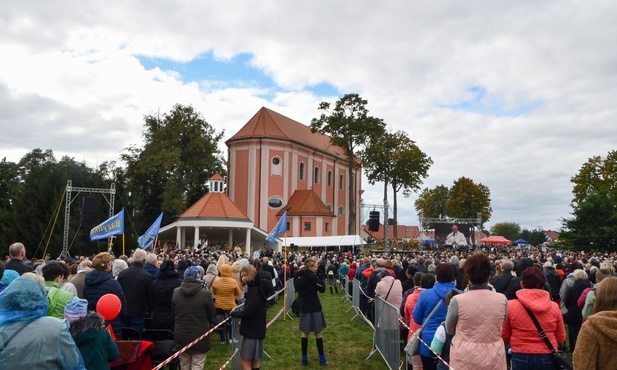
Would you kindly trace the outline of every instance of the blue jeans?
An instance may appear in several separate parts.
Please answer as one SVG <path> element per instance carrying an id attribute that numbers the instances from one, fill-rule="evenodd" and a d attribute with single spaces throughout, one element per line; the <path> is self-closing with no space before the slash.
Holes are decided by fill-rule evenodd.
<path id="1" fill-rule="evenodd" d="M 511 370 L 548 370 L 555 369 L 555 366 L 551 354 L 522 354 L 512 353 L 511 366 Z"/>

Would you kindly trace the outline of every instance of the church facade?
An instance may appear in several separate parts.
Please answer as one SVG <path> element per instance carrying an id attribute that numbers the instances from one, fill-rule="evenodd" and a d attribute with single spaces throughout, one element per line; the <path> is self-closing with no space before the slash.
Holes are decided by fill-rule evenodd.
<path id="1" fill-rule="evenodd" d="M 350 180 L 344 149 L 331 145 L 329 136 L 312 132 L 308 126 L 266 108 L 261 108 L 236 134 L 226 141 L 228 149 L 228 166 L 227 193 L 230 199 L 243 211 L 256 227 L 266 231 L 271 231 L 287 208 L 287 237 L 328 236 L 360 234 L 361 178 L 361 167 L 354 168 L 353 175 Z M 355 226 L 353 232 L 348 233 L 349 215 L 349 181 L 354 181 Z"/>

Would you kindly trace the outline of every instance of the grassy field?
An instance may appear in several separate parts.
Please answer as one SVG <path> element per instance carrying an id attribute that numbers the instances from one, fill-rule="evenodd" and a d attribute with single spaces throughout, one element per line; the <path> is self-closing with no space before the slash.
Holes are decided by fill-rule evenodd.
<path id="1" fill-rule="evenodd" d="M 379 353 L 375 353 L 371 358 L 365 360 L 371 351 L 373 330 L 359 317 L 350 321 L 355 314 L 353 310 L 347 311 L 351 306 L 349 302 L 341 301 L 342 293 L 339 288 L 339 295 L 328 293 L 320 294 L 328 327 L 324 331 L 324 343 L 326 355 L 331 369 L 387 369 L 386 365 Z M 260 363 L 260 369 L 275 369 L 280 370 L 300 368 L 299 364 L 301 359 L 300 334 L 298 327 L 299 318 L 292 315 L 293 319 L 280 317 L 268 328 L 267 335 L 264 343 L 265 351 L 272 357 L 272 361 L 266 356 Z M 212 350 L 208 352 L 205 369 L 218 369 L 231 356 L 230 345 L 222 346 L 217 332 L 212 337 Z M 309 366 L 305 369 L 313 369 L 320 368 L 314 336 L 309 336 Z M 282 298 L 278 303 L 268 310 L 268 322 L 282 307 Z"/>

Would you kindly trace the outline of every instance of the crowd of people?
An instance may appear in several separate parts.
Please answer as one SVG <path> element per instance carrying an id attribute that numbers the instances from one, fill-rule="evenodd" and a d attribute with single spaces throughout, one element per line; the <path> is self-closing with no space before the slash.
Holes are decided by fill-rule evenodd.
<path id="1" fill-rule="evenodd" d="M 24 361 L 15 349 L 46 347 L 28 360 L 62 363 L 62 368 L 83 368 L 85 359 L 99 363 L 86 368 L 105 368 L 118 355 L 111 338 L 122 339 L 122 328 L 130 327 L 141 336 L 145 326 L 173 331 L 177 351 L 229 317 L 240 318 L 240 338 L 234 338 L 228 324 L 218 329 L 222 346 L 239 341 L 242 369 L 259 369 L 266 332 L 266 312 L 273 292 L 280 289 L 292 278 L 300 300 L 300 366 L 309 366 L 309 335 L 313 332 L 320 366 L 328 366 L 323 336 L 326 320 L 318 293 L 340 294 L 340 284 L 358 279 L 363 292 L 360 307 L 368 320 L 376 321 L 373 300 L 379 297 L 398 308 L 405 326 L 401 326 L 402 344 L 411 339 L 415 331 L 422 326 L 421 339 L 431 346 L 419 345 L 419 351 L 408 356 L 408 368 L 419 369 L 447 368 L 444 362 L 436 360 L 436 354 L 457 369 L 549 369 L 554 366 L 551 349 L 571 352 L 576 369 L 617 368 L 612 351 L 617 348 L 617 280 L 615 273 L 617 254 L 558 251 L 544 246 L 525 248 L 490 246 L 460 250 L 435 250 L 392 253 L 354 252 L 350 249 L 293 251 L 285 255 L 270 250 L 243 255 L 240 248 L 229 249 L 209 247 L 158 249 L 149 252 L 136 248 L 130 255 L 116 258 L 108 253 L 53 260 L 27 260 L 25 245 L 16 242 L 9 249 L 10 255 L 0 267 L 0 330 L 0 364 Z M 181 369 L 203 369 L 207 352 L 213 347 L 209 336 L 180 356 Z M 115 319 L 106 322 L 96 312 L 97 301 L 110 292 L 121 300 L 121 311 Z M 39 326 L 49 327 L 45 334 L 57 338 L 50 346 L 48 337 L 27 335 L 28 330 Z M 98 346 L 84 345 L 86 336 L 98 337 Z M 541 338 L 540 331 L 545 332 L 548 343 Z"/>

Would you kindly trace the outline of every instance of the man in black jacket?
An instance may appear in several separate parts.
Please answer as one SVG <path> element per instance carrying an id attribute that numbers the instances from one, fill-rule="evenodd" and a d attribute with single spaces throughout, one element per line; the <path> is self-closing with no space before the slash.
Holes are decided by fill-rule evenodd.
<path id="1" fill-rule="evenodd" d="M 491 278 L 490 283 L 494 287 L 497 292 L 505 294 L 511 281 L 515 277 L 512 273 L 513 268 L 515 264 L 510 260 L 502 260 L 501 265 L 503 270 L 498 274 Z"/>
<path id="2" fill-rule="evenodd" d="M 21 242 L 17 242 L 10 245 L 9 250 L 9 254 L 11 258 L 5 265 L 5 269 L 9 270 L 13 270 L 17 272 L 21 275 L 26 272 L 32 272 L 33 268 L 23 262 L 26 258 L 26 252 L 25 247 Z"/>
<path id="3" fill-rule="evenodd" d="M 136 249 L 133 255 L 133 262 L 129 268 L 121 272 L 118 276 L 118 282 L 121 286 L 127 302 L 127 316 L 123 325 L 135 329 L 140 337 L 143 331 L 145 318 L 148 308 L 148 302 L 150 301 L 151 287 L 153 280 L 152 275 L 143 269 L 147 253 L 141 249 Z"/>

